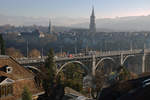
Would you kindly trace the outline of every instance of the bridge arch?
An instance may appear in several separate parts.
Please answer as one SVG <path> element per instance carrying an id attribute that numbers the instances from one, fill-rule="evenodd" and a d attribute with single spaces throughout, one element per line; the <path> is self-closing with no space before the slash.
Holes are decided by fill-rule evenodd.
<path id="1" fill-rule="evenodd" d="M 72 61 L 68 62 L 61 66 L 60 69 L 59 68 L 56 74 L 57 76 L 61 70 L 62 72 L 62 69 L 66 67 L 68 65 L 72 63 L 76 63 L 81 65 L 85 70 L 88 75 L 89 73 L 89 69 L 85 66 L 86 65 L 79 61 Z"/>
<path id="2" fill-rule="evenodd" d="M 23 66 L 26 68 L 32 69 L 38 71 L 40 73 L 42 72 L 37 68 L 33 66 Z"/>
<path id="3" fill-rule="evenodd" d="M 122 65 L 123 66 L 125 62 L 125 60 L 126 62 L 128 58 L 136 56 L 134 55 L 129 55 L 127 56 L 123 59 L 121 66 Z"/>
<path id="4" fill-rule="evenodd" d="M 106 60 L 110 60 L 114 62 L 115 63 L 116 63 L 114 59 L 110 57 L 107 57 L 103 58 L 99 61 L 98 62 L 95 67 L 95 72 L 97 70 L 98 66 L 102 61 Z"/>

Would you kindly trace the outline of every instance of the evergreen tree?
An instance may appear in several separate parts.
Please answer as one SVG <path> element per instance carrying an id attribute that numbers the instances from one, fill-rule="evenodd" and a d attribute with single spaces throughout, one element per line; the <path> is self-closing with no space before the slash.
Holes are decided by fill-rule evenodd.
<path id="1" fill-rule="evenodd" d="M 56 72 L 56 64 L 54 60 L 54 53 L 53 49 L 50 49 L 49 54 L 48 52 L 48 57 L 45 62 L 45 68 L 46 68 L 48 72 L 47 74 L 52 80 L 55 76 Z"/>
<path id="2" fill-rule="evenodd" d="M 77 91 L 81 92 L 82 90 L 83 84 L 82 86 L 83 78 L 84 70 L 79 66 L 81 65 L 75 64 L 70 64 L 66 66 L 63 70 L 63 74 L 60 76 L 65 79 L 63 80 L 62 80 L 65 86 L 68 87 L 75 89 Z"/>
<path id="3" fill-rule="evenodd" d="M 56 67 L 54 59 L 54 53 L 53 49 L 50 49 L 49 54 L 48 52 L 48 57 L 45 62 L 45 73 L 44 71 L 45 75 L 43 81 L 43 87 L 45 91 L 46 96 L 48 96 L 48 97 L 52 95 L 52 91 L 55 83 L 55 81 Z"/>
<path id="4" fill-rule="evenodd" d="M 24 88 L 22 95 L 22 100 L 32 100 L 32 95 L 28 89 L 29 88 L 25 87 Z"/>
<path id="5" fill-rule="evenodd" d="M 2 35 L 0 33 L 0 49 L 1 53 L 0 51 L 1 55 L 5 55 L 5 45 Z"/>
<path id="6" fill-rule="evenodd" d="M 47 59 L 45 61 L 45 65 L 42 69 L 44 70 L 42 70 L 43 74 L 42 72 L 43 77 L 43 81 L 41 82 L 43 82 L 42 86 L 43 84 L 43 89 L 45 90 L 45 94 L 43 96 L 43 100 L 62 100 L 62 98 L 64 95 L 64 87 L 61 83 L 61 81 L 59 77 L 56 77 L 56 65 L 54 59 L 54 53 L 53 49 L 49 49 L 51 50 L 49 51 Z"/>

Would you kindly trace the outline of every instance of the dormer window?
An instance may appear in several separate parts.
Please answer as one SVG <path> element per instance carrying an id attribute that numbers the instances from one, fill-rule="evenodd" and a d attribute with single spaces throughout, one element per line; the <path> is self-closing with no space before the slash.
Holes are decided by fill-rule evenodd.
<path id="1" fill-rule="evenodd" d="M 12 67 L 7 66 L 6 69 L 6 73 L 12 73 L 13 69 Z"/>
<path id="2" fill-rule="evenodd" d="M 11 79 L 5 76 L 0 76 L 0 99 L 1 100 L 1 98 L 4 98 L 8 96 L 12 96 L 13 92 L 13 86 L 14 80 Z"/>

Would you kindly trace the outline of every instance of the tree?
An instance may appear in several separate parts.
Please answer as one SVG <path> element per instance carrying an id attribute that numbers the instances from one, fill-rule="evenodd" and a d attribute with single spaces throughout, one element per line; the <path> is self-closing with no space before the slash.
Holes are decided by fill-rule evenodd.
<path id="1" fill-rule="evenodd" d="M 6 50 L 6 54 L 10 56 L 15 58 L 19 58 L 23 57 L 23 55 L 19 50 L 12 47 L 11 48 L 7 48 Z"/>
<path id="2" fill-rule="evenodd" d="M 131 77 L 130 72 L 126 67 L 122 66 L 121 65 L 119 71 L 118 76 L 120 81 L 123 80 L 129 80 Z"/>
<path id="3" fill-rule="evenodd" d="M 48 71 L 47 75 L 48 73 L 52 79 L 55 77 L 56 71 L 56 64 L 54 60 L 54 53 L 53 49 L 50 49 L 49 54 L 48 52 L 48 57 L 45 62 L 45 67 Z"/>
<path id="4" fill-rule="evenodd" d="M 93 82 L 95 86 L 94 87 L 93 89 L 92 87 L 91 96 L 96 99 L 98 95 L 99 91 L 101 91 L 106 81 L 106 77 L 104 71 L 105 70 L 96 70 L 96 73 L 94 79 L 93 77 Z"/>
<path id="5" fill-rule="evenodd" d="M 61 78 L 63 78 L 63 82 L 66 87 L 69 87 L 75 89 L 76 91 L 80 91 L 81 93 L 83 85 L 82 81 L 83 83 L 83 78 L 84 70 L 82 69 L 81 68 L 78 64 L 70 64 L 66 66 L 63 70 L 63 75 L 61 72 L 60 75 L 61 73 Z"/>
<path id="6" fill-rule="evenodd" d="M 28 88 L 26 87 L 24 87 L 24 89 L 22 93 L 22 100 L 32 100 L 32 95 Z"/>
<path id="7" fill-rule="evenodd" d="M 49 54 L 48 52 L 48 57 L 45 62 L 44 71 L 45 74 L 43 78 L 43 87 L 45 91 L 45 95 L 48 97 L 50 97 L 53 93 L 52 92 L 55 82 L 56 67 L 54 59 L 54 53 L 53 49 L 50 49 Z"/>
<path id="8" fill-rule="evenodd" d="M 53 49 L 49 49 L 51 50 L 49 51 L 47 59 L 46 59 L 44 67 L 41 68 L 42 74 L 41 72 L 42 77 L 43 89 L 45 90 L 45 94 L 41 97 L 42 99 L 43 100 L 61 100 L 64 95 L 64 87 L 61 83 L 61 80 L 57 77 L 56 76 L 56 65 L 54 59 L 54 53 Z"/>
<path id="9" fill-rule="evenodd" d="M 0 53 L 3 55 L 5 55 L 5 43 L 1 34 L 0 35 L 0 48 L 1 52 Z"/>
<path id="10" fill-rule="evenodd" d="M 39 50 L 35 49 L 32 49 L 29 53 L 29 57 L 33 58 L 37 58 L 41 55 Z"/>

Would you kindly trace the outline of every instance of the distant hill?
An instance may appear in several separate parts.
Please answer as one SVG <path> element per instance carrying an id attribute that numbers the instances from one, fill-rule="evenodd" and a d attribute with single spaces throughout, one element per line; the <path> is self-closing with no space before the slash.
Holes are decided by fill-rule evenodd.
<path id="1" fill-rule="evenodd" d="M 77 18 L 61 17 L 52 18 L 50 17 L 51 18 L 45 17 L 33 17 L 17 16 L 11 16 L 0 14 L 0 25 L 10 24 L 11 25 L 18 25 L 16 26 L 21 25 L 29 26 L 32 25 L 39 25 L 37 26 L 41 25 L 44 26 L 48 26 L 49 22 L 50 18 L 51 19 L 52 25 L 57 26 L 69 27 L 70 26 L 73 24 L 76 24 L 82 22 L 86 22 L 89 20 L 85 18 Z"/>
<path id="2" fill-rule="evenodd" d="M 97 31 L 106 31 L 110 32 L 115 31 L 150 31 L 150 15 L 146 16 L 135 16 L 123 17 L 109 18 L 97 19 L 96 21 Z M 25 26 L 34 25 L 32 24 L 37 25 L 48 26 L 48 24 L 49 18 L 40 17 L 38 18 L 33 17 L 15 16 L 11 16 L 1 15 L 0 13 L 0 25 L 8 24 L 15 25 L 27 25 Z M 62 29 L 60 30 L 66 30 L 66 27 L 77 28 L 89 28 L 89 19 L 87 18 L 73 18 L 62 17 L 58 18 L 53 18 L 52 20 L 52 24 L 55 26 L 66 26 L 65 27 L 64 29 L 60 28 Z"/>
<path id="3" fill-rule="evenodd" d="M 150 15 L 148 16 L 137 16 L 125 17 L 109 18 L 101 19 L 97 19 L 96 22 L 97 31 L 150 31 Z M 89 26 L 89 22 L 84 23 L 76 24 L 72 25 L 72 27 L 77 27 L 88 28 Z"/>

